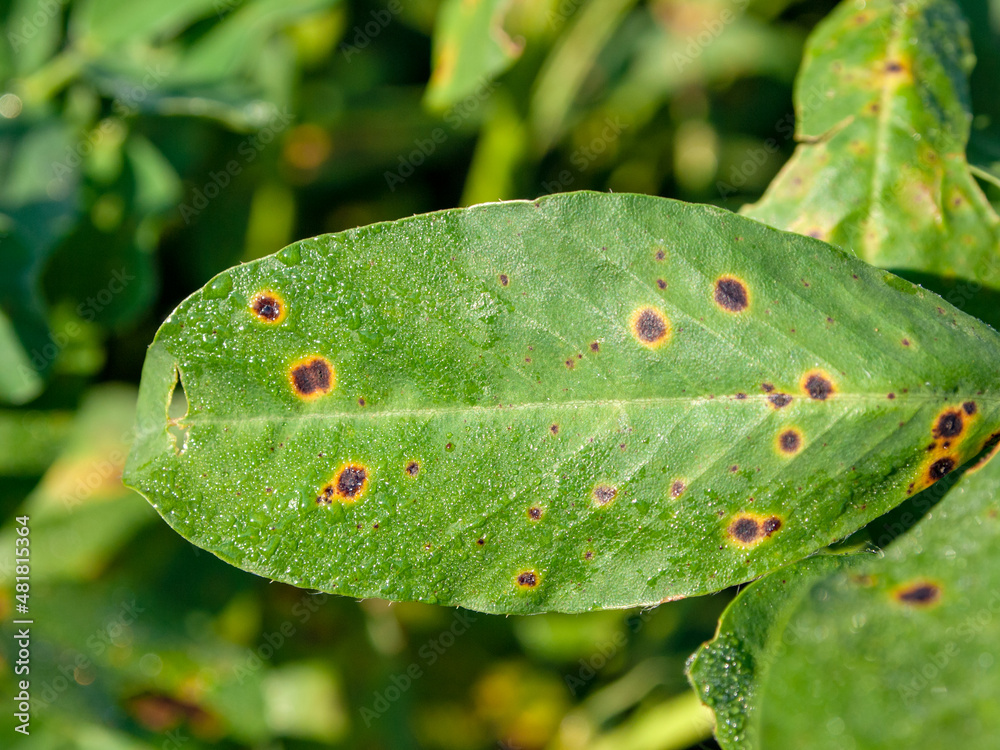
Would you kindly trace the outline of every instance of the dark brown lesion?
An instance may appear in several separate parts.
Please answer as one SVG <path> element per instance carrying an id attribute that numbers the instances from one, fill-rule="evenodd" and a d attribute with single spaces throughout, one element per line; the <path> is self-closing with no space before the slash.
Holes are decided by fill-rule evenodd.
<path id="1" fill-rule="evenodd" d="M 639 308 L 633 315 L 632 322 L 632 332 L 641 343 L 649 347 L 659 346 L 669 337 L 670 331 L 669 322 L 663 313 L 652 307 Z"/>
<path id="2" fill-rule="evenodd" d="M 293 365 L 289 374 L 289 379 L 296 394 L 303 398 L 314 398 L 326 394 L 333 388 L 334 376 L 333 368 L 327 360 L 318 356 L 303 360 Z"/>
<path id="3" fill-rule="evenodd" d="M 832 381 L 825 373 L 819 372 L 811 372 L 806 375 L 802 384 L 803 388 L 811 399 L 816 400 L 823 401 L 827 399 L 836 391 Z"/>
<path id="4" fill-rule="evenodd" d="M 900 602 L 908 605 L 920 607 L 927 607 L 935 604 L 940 600 L 941 594 L 941 587 L 934 583 L 926 581 L 920 581 L 906 584 L 895 591 L 895 598 Z"/>
<path id="5" fill-rule="evenodd" d="M 714 299 L 717 305 L 728 312 L 736 313 L 741 312 L 749 306 L 749 292 L 744 282 L 732 276 L 722 276 L 716 282 L 714 292 Z"/>
<path id="6" fill-rule="evenodd" d="M 335 500 L 348 504 L 355 502 L 361 498 L 367 489 L 369 478 L 369 471 L 364 465 L 357 463 L 347 463 L 340 468 L 332 481 L 325 486 L 317 497 L 317 503 L 324 505 L 329 505 Z"/>
<path id="7" fill-rule="evenodd" d="M 745 514 L 736 517 L 727 528 L 727 533 L 731 540 L 742 546 L 751 546 L 769 537 L 782 528 L 782 520 L 776 516 L 761 518 L 753 515 Z"/>
<path id="8" fill-rule="evenodd" d="M 509 285 L 509 277 L 505 274 L 501 274 L 500 273 L 499 278 L 501 285 L 505 287 Z"/>
<path id="9" fill-rule="evenodd" d="M 536 506 L 532 506 L 528 511 L 528 515 L 530 519 L 536 521 L 542 519 L 543 512 L 541 508 Z"/>
<path id="10" fill-rule="evenodd" d="M 799 451 L 802 445 L 802 437 L 800 432 L 794 429 L 788 429 L 779 434 L 779 446 L 781 451 L 786 454 L 793 454 Z"/>
<path id="11" fill-rule="evenodd" d="M 962 412 L 957 410 L 947 410 L 938 417 L 934 430 L 934 435 L 939 438 L 953 438 L 958 436 L 963 432 L 964 426 L 964 422 Z"/>
<path id="12" fill-rule="evenodd" d="M 686 486 L 684 482 L 680 480 L 676 480 L 671 484 L 670 494 L 671 498 L 675 499 L 679 497 L 685 490 Z"/>
<path id="13" fill-rule="evenodd" d="M 539 582 L 539 576 L 534 570 L 527 570 L 519 573 L 516 579 L 517 585 L 522 588 L 535 588 Z"/>
<path id="14" fill-rule="evenodd" d="M 783 408 L 792 402 L 793 398 L 789 395 L 784 393 L 771 393 L 767 398 L 768 402 L 777 409 Z"/>
<path id="15" fill-rule="evenodd" d="M 970 416 L 975 415 L 977 411 L 977 404 L 973 401 L 967 401 L 962 404 L 962 407 L 966 414 Z"/>
<path id="16" fill-rule="evenodd" d="M 936 482 L 954 470 L 956 466 L 956 461 L 951 457 L 943 457 L 933 462 L 928 470 L 928 477 L 931 482 Z"/>
<path id="17" fill-rule="evenodd" d="M 250 307 L 258 319 L 266 323 L 280 323 L 284 318 L 286 313 L 286 309 L 283 301 L 278 294 L 268 291 L 262 291 L 255 295 L 250 302 Z"/>
<path id="18" fill-rule="evenodd" d="M 419 473 L 421 469 L 420 463 L 414 460 L 409 462 L 408 462 L 405 468 L 406 474 L 411 477 L 416 477 Z"/>

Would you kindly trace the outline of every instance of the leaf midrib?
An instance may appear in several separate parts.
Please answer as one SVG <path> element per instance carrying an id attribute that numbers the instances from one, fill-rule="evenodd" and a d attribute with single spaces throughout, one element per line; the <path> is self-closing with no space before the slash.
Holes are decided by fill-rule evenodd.
<path id="1" fill-rule="evenodd" d="M 518 404 L 483 406 L 462 406 L 420 407 L 412 409 L 392 409 L 379 411 L 366 406 L 364 411 L 341 412 L 319 411 L 302 414 L 271 414 L 225 417 L 204 413 L 170 422 L 181 426 L 201 424 L 261 422 L 296 422 L 318 420 L 390 419 L 423 416 L 433 417 L 448 414 L 463 414 L 511 412 L 552 409 L 611 408 L 622 410 L 633 408 L 665 406 L 684 406 L 688 408 L 713 404 L 733 402 L 737 404 L 756 405 L 767 402 L 770 394 L 749 394 L 740 400 L 734 395 L 692 398 L 680 396 L 627 399 L 594 399 L 562 401 L 531 402 Z M 969 400 L 992 402 L 1000 400 L 1000 396 L 993 397 L 971 392 L 965 396 L 955 392 L 951 397 L 937 393 L 896 394 L 894 401 L 897 407 L 908 402 L 955 401 Z M 886 404 L 888 400 L 885 393 L 841 393 L 826 401 L 821 402 L 793 395 L 793 399 L 813 404 L 828 403 L 869 404 L 874 401 Z"/>

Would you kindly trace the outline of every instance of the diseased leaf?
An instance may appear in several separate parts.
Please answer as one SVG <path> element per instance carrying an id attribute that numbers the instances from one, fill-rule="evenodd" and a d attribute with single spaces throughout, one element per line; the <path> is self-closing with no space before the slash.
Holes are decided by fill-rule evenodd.
<path id="1" fill-rule="evenodd" d="M 868 262 L 890 270 L 943 294 L 951 303 L 995 325 L 1000 324 L 1000 220 L 973 177 L 964 154 L 971 130 L 967 76 L 973 62 L 966 23 L 952 0 L 919 0 L 909 3 L 875 0 L 860 10 L 852 0 L 847 0 L 819 25 L 810 39 L 796 85 L 797 139 L 802 142 L 760 202 L 745 209 L 745 213 L 777 227 L 819 237 L 844 248 Z"/>
<path id="2" fill-rule="evenodd" d="M 265 576 L 343 594 L 448 603 L 494 612 L 573 611 L 634 605 L 711 591 L 755 577 L 841 538 L 976 455 L 1000 421 L 995 387 L 1000 335 L 927 292 L 814 239 L 779 231 L 719 209 L 646 196 L 578 193 L 429 214 L 299 242 L 270 257 L 228 270 L 181 304 L 159 330 L 146 360 L 140 396 L 138 434 L 125 475 L 181 534 L 232 563 Z M 165 411 L 179 377 L 190 406 L 188 413 L 169 423 Z"/>
<path id="3" fill-rule="evenodd" d="M 742 592 L 723 616 L 719 636 L 695 655 L 690 674 L 717 715 L 720 744 L 729 749 L 826 747 L 833 748 L 993 748 L 1000 731 L 1000 720 L 994 708 L 1000 696 L 1000 675 L 995 666 L 1000 654 L 1000 575 L 995 551 L 1000 540 L 1000 524 L 995 499 L 1000 489 L 1000 461 L 992 460 L 981 469 L 969 470 L 923 520 L 888 549 L 884 558 L 868 556 L 848 569 L 817 579 L 817 563 L 812 559 L 775 572 Z M 772 595 L 788 586 L 809 591 L 792 600 L 774 600 Z"/>
<path id="4" fill-rule="evenodd" d="M 503 20 L 512 0 L 446 0 L 439 12 L 434 35 L 433 73 L 428 85 L 425 102 L 432 108 L 443 109 L 472 94 L 487 81 L 506 70 L 521 54 L 521 45 L 510 38 L 503 28 Z"/>

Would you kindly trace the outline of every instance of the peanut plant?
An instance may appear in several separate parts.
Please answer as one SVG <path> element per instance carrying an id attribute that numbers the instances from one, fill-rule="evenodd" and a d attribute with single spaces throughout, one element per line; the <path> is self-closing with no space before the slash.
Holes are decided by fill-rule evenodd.
<path id="1" fill-rule="evenodd" d="M 797 151 L 761 200 L 741 214 L 652 196 L 579 192 L 444 211 L 302 240 L 271 256 L 226 270 L 180 304 L 161 327 L 147 353 L 127 479 L 181 535 L 232 564 L 267 578 L 342 595 L 429 603 L 518 615 L 646 606 L 747 584 L 722 616 L 717 636 L 690 659 L 688 677 L 716 717 L 716 738 L 724 748 L 994 747 L 1000 726 L 993 704 L 1000 694 L 1000 569 L 997 565 L 999 463 L 987 461 L 1000 433 L 1000 339 L 995 296 L 1000 288 L 1000 220 L 976 181 L 997 179 L 965 160 L 970 124 L 966 78 L 973 63 L 964 19 L 950 0 L 849 2 L 838 7 L 812 35 L 798 79 Z M 890 512 L 899 513 L 899 534 L 876 543 L 865 540 L 864 526 Z"/>

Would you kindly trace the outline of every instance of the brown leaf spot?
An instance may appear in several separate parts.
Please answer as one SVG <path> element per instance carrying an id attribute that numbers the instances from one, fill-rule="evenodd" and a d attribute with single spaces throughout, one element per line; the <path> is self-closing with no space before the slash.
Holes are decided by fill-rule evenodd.
<path id="1" fill-rule="evenodd" d="M 367 467 L 359 463 L 349 463 L 341 465 L 334 477 L 321 491 L 317 499 L 317 503 L 329 505 L 335 499 L 345 504 L 352 504 L 362 497 L 367 488 L 369 473 Z"/>
<path id="2" fill-rule="evenodd" d="M 907 338 L 903 338 L 901 341 L 902 346 L 907 347 L 911 346 L 911 342 Z"/>
<path id="3" fill-rule="evenodd" d="M 536 571 L 532 570 L 527 570 L 519 573 L 516 578 L 516 582 L 517 586 L 523 589 L 531 589 L 536 587 L 539 582 L 539 577 Z"/>
<path id="4" fill-rule="evenodd" d="M 778 437 L 778 447 L 781 452 L 787 455 L 794 455 L 801 449 L 803 442 L 801 431 L 792 427 L 781 432 Z"/>
<path id="5" fill-rule="evenodd" d="M 617 494 L 617 488 L 607 484 L 597 484 L 592 491 L 592 500 L 599 506 L 603 506 L 607 505 L 613 501 Z"/>
<path id="6" fill-rule="evenodd" d="M 554 435 L 558 434 L 559 430 L 559 426 L 556 424 L 552 424 L 549 429 L 550 429 L 550 432 Z"/>
<path id="7" fill-rule="evenodd" d="M 896 589 L 893 596 L 900 602 L 911 606 L 922 607 L 929 607 L 940 601 L 941 589 L 937 584 L 926 581 L 918 581 L 906 584 Z"/>
<path id="8" fill-rule="evenodd" d="M 537 520 L 541 519 L 543 513 L 542 509 L 536 506 L 534 506 L 528 509 L 528 515 L 531 520 Z"/>
<path id="9" fill-rule="evenodd" d="M 772 516 L 765 520 L 762 525 L 762 529 L 765 537 L 770 537 L 775 532 L 779 530 L 782 526 L 782 522 L 777 516 Z"/>
<path id="10" fill-rule="evenodd" d="M 895 393 L 891 392 L 887 394 L 887 399 L 891 400 L 895 399 Z"/>
<path id="11" fill-rule="evenodd" d="M 735 398 L 739 400 L 742 400 L 747 398 L 747 394 L 743 393 L 744 392 L 740 392 L 736 394 L 735 393 Z"/>
<path id="12" fill-rule="evenodd" d="M 330 392 L 335 384 L 335 373 L 329 361 L 319 356 L 311 356 L 295 361 L 290 368 L 288 376 L 294 392 L 301 398 L 308 400 L 315 399 Z"/>
<path id="13" fill-rule="evenodd" d="M 782 393 L 772 393 L 767 398 L 768 402 L 776 408 L 779 409 L 783 408 L 792 402 L 792 398 L 790 395 Z"/>
<path id="14" fill-rule="evenodd" d="M 731 541 L 741 546 L 746 547 L 752 546 L 764 540 L 782 528 L 782 520 L 776 516 L 763 517 L 755 514 L 744 513 L 735 517 L 728 526 L 727 533 Z"/>
<path id="15" fill-rule="evenodd" d="M 664 279 L 660 278 L 658 278 L 656 282 L 659 289 L 664 290 L 667 288 L 667 283 Z"/>
<path id="16" fill-rule="evenodd" d="M 250 307 L 260 321 L 270 324 L 280 324 L 285 318 L 287 314 L 287 310 L 283 300 L 280 295 L 270 290 L 263 290 L 254 295 L 250 303 Z"/>
<path id="17" fill-rule="evenodd" d="M 663 261 L 665 258 L 665 252 L 662 250 L 658 250 L 655 255 L 655 259 L 658 261 Z"/>
<path id="18" fill-rule="evenodd" d="M 501 274 L 500 273 L 499 278 L 501 285 L 505 287 L 509 285 L 509 277 L 505 274 Z"/>
<path id="19" fill-rule="evenodd" d="M 599 352 L 600 348 L 600 346 L 599 342 L 595 341 L 590 344 L 590 347 L 591 351 L 595 352 Z"/>
<path id="20" fill-rule="evenodd" d="M 755 518 L 748 516 L 739 516 L 728 527 L 728 533 L 733 540 L 743 545 L 751 544 L 759 539 L 762 533 L 760 525 Z"/>
<path id="21" fill-rule="evenodd" d="M 573 359 L 569 359 L 565 361 L 565 364 L 568 369 L 572 369 L 575 367 L 575 363 Z"/>
<path id="22" fill-rule="evenodd" d="M 477 545 L 481 546 L 485 545 L 485 539 L 483 538 L 478 538 L 476 544 L 477 542 Z"/>
<path id="23" fill-rule="evenodd" d="M 677 480 L 672 483 L 670 491 L 670 496 L 675 499 L 679 497 L 685 490 L 686 486 L 684 482 L 680 480 Z"/>
<path id="24" fill-rule="evenodd" d="M 769 393 L 774 390 L 774 385 L 768 382 L 761 383 L 761 388 L 764 392 Z"/>
<path id="25" fill-rule="evenodd" d="M 749 305 L 749 292 L 744 282 L 733 276 L 722 276 L 715 282 L 714 298 L 716 303 L 723 309 L 732 313 L 738 313 L 744 311 Z"/>
<path id="26" fill-rule="evenodd" d="M 958 436 L 963 432 L 964 426 L 964 421 L 960 410 L 947 410 L 938 417 L 933 433 L 937 438 L 952 438 Z"/>
<path id="27" fill-rule="evenodd" d="M 638 308 L 631 316 L 630 326 L 633 334 L 640 343 L 650 349 L 658 348 L 669 339 L 671 332 L 670 324 L 663 312 L 654 307 L 649 306 Z"/>
<path id="28" fill-rule="evenodd" d="M 956 463 L 952 457 L 944 457 L 934 462 L 928 470 L 928 477 L 932 482 L 936 482 L 954 470 Z"/>
<path id="29" fill-rule="evenodd" d="M 816 400 L 823 401 L 827 399 L 836 392 L 836 388 L 828 374 L 821 370 L 813 370 L 806 373 L 803 377 L 800 383 L 802 389 L 811 399 Z"/>
<path id="30" fill-rule="evenodd" d="M 967 401 L 962 404 L 962 407 L 966 414 L 970 416 L 976 414 L 977 410 L 977 406 L 975 402 L 971 401 Z"/>
<path id="31" fill-rule="evenodd" d="M 408 463 L 405 468 L 406 474 L 411 477 L 416 477 L 419 473 L 421 468 L 418 461 L 413 460 Z"/>

